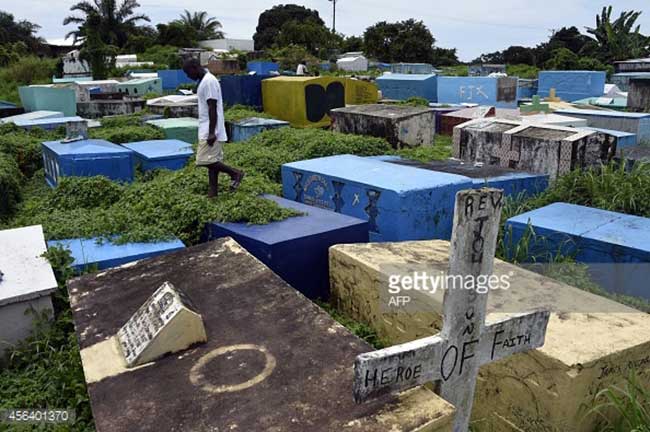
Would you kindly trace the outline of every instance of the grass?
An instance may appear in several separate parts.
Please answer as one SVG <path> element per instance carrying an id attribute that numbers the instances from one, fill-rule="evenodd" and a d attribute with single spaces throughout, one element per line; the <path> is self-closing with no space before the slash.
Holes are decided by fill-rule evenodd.
<path id="1" fill-rule="evenodd" d="M 600 422 L 596 432 L 650 432 L 650 389 L 643 387 L 640 382 L 641 374 L 632 372 L 622 386 L 614 385 L 607 387 L 596 394 L 592 406 L 584 417 L 596 416 Z"/>

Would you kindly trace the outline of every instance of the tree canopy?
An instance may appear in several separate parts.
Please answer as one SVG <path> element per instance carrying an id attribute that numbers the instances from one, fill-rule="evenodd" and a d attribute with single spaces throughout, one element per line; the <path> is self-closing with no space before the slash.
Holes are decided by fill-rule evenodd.
<path id="1" fill-rule="evenodd" d="M 383 21 L 367 28 L 364 34 L 365 52 L 383 62 L 433 62 L 435 39 L 423 22 L 410 19 L 394 23 L 390 23 Z"/>
<path id="2" fill-rule="evenodd" d="M 253 37 L 256 50 L 263 50 L 276 46 L 284 46 L 292 44 L 300 44 L 306 39 L 310 39 L 310 45 L 314 46 L 318 44 L 317 38 L 323 35 L 322 29 L 329 32 L 317 11 L 297 5 L 290 4 L 288 5 L 279 5 L 265 11 L 260 14 L 256 31 Z M 291 40 L 295 37 L 303 40 Z M 308 34 L 298 34 L 298 32 L 304 32 Z M 309 34 L 316 31 L 316 34 Z"/>

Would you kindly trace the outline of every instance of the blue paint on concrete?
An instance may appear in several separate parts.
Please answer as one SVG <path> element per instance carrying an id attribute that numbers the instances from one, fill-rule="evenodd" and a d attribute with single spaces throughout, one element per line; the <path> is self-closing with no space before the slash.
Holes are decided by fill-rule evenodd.
<path id="1" fill-rule="evenodd" d="M 112 180 L 127 182 L 133 181 L 133 152 L 128 149 L 104 140 L 89 139 L 66 143 L 59 141 L 50 141 L 42 143 L 43 158 L 46 181 L 50 187 L 55 187 L 61 177 L 68 176 L 86 177 L 91 176 L 105 176 Z"/>
<path id="2" fill-rule="evenodd" d="M 262 107 L 262 89 L 261 84 L 263 79 L 273 77 L 270 75 L 264 75 L 257 74 L 253 75 L 226 75 L 219 78 L 225 105 L 230 106 L 240 104 L 260 108 Z"/>
<path id="3" fill-rule="evenodd" d="M 289 122 L 278 120 L 254 117 L 249 118 L 234 122 L 230 122 L 230 126 L 228 135 L 231 142 L 238 142 L 245 141 L 266 130 L 284 127 L 289 127 Z"/>
<path id="4" fill-rule="evenodd" d="M 334 156 L 291 163 L 282 166 L 283 195 L 287 198 L 310 205 L 334 211 L 368 221 L 371 241 L 392 241 L 434 239 L 450 239 L 455 195 L 460 190 L 472 188 L 472 181 L 467 177 L 412 168 L 351 155 Z"/>
<path id="5" fill-rule="evenodd" d="M 162 87 L 164 91 L 175 91 L 179 86 L 187 84 L 195 84 L 196 82 L 190 79 L 185 73 L 182 69 L 171 69 L 167 70 L 158 70 L 157 73 L 162 81 Z"/>
<path id="6" fill-rule="evenodd" d="M 612 137 L 616 140 L 617 149 L 624 148 L 628 148 L 637 145 L 637 139 L 636 134 L 627 132 L 608 129 L 589 127 L 583 127 L 579 129 L 589 130 L 599 132 L 608 135 Z"/>
<path id="7" fill-rule="evenodd" d="M 506 247 L 512 255 L 515 246 L 526 234 L 531 227 L 535 235 L 530 242 L 528 256 L 530 260 L 545 261 L 559 253 L 575 256 L 576 261 L 588 265 L 591 277 L 609 292 L 636 296 L 650 300 L 650 286 L 647 282 L 650 277 L 650 219 L 646 218 L 565 203 L 555 203 L 548 206 L 525 213 L 510 219 L 506 223 Z"/>
<path id="8" fill-rule="evenodd" d="M 636 134 L 637 144 L 650 141 L 650 113 L 639 113 L 599 110 L 575 109 L 562 109 L 554 112 L 557 114 L 586 119 L 589 127 L 592 127 L 622 131 Z"/>
<path id="9" fill-rule="evenodd" d="M 14 121 L 14 124 L 26 130 L 29 130 L 35 128 L 40 128 L 44 130 L 52 130 L 56 129 L 60 127 L 65 127 L 67 122 L 72 121 L 80 121 L 85 120 L 78 116 L 72 116 L 70 117 L 58 117 L 54 118 L 34 119 L 19 119 Z"/>
<path id="10" fill-rule="evenodd" d="M 247 63 L 247 70 L 250 72 L 254 72 L 259 75 L 268 75 L 272 72 L 279 72 L 279 64 L 273 62 L 255 61 L 251 61 Z"/>
<path id="11" fill-rule="evenodd" d="M 188 160 L 194 153 L 192 145 L 180 140 L 171 139 L 169 140 L 153 140 L 136 142 L 124 144 L 122 146 L 134 152 L 134 164 L 140 165 L 143 171 L 158 169 L 177 170 L 181 169 L 186 165 Z"/>
<path id="12" fill-rule="evenodd" d="M 328 248 L 336 244 L 351 243 L 364 243 L 368 241 L 368 225 L 366 221 L 310 206 L 275 196 L 265 195 L 264 197 L 275 202 L 282 207 L 292 209 L 304 215 L 265 225 L 251 225 L 243 223 L 226 223 L 214 222 L 207 225 L 206 232 L 208 240 L 229 236 L 234 239 L 253 255 L 300 292 L 312 299 L 328 299 L 329 293 Z"/>
<path id="13" fill-rule="evenodd" d="M 606 82 L 606 73 L 603 71 L 540 71 L 538 77 L 538 95 L 541 97 L 548 97 L 550 93 L 550 88 L 555 88 L 556 96 L 565 101 L 572 102 L 580 99 L 603 96 Z"/>
<path id="14" fill-rule="evenodd" d="M 512 101 L 498 100 L 498 82 L 499 78 L 493 77 L 456 77 L 440 76 L 437 78 L 438 88 L 437 94 L 439 103 L 459 104 L 466 103 L 494 106 L 500 108 L 517 108 L 516 93 Z"/>
<path id="15" fill-rule="evenodd" d="M 426 75 L 404 74 L 386 74 L 376 78 L 376 83 L 379 89 L 382 93 L 382 97 L 386 99 L 401 100 L 405 100 L 411 97 L 421 97 L 433 102 L 437 102 L 437 79 L 436 75 L 430 74 Z"/>
<path id="16" fill-rule="evenodd" d="M 423 63 L 396 63 L 390 65 L 390 69 L 392 73 L 397 74 L 417 74 L 428 75 L 434 73 L 434 69 L 431 64 Z"/>
<path id="17" fill-rule="evenodd" d="M 56 240 L 48 241 L 48 247 L 60 247 L 70 250 L 71 254 L 74 259 L 72 266 L 75 270 L 80 272 L 88 268 L 97 267 L 98 271 L 118 266 L 142 259 L 149 258 L 179 250 L 185 247 L 183 243 L 179 240 L 166 241 L 151 243 L 128 243 L 119 245 L 104 241 L 99 243 L 97 238 L 80 239 L 76 239 Z"/>

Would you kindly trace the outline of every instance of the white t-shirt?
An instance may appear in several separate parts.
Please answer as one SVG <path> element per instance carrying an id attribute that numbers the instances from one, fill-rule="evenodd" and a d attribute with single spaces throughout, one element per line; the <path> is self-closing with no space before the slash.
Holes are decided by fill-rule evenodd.
<path id="1" fill-rule="evenodd" d="M 200 141 L 206 140 L 209 134 L 209 125 L 208 100 L 213 99 L 217 101 L 217 123 L 215 133 L 218 142 L 226 142 L 227 140 L 224 117 L 223 102 L 220 84 L 216 77 L 210 73 L 206 71 L 206 73 L 200 82 L 197 89 L 199 122 L 198 137 Z"/>
<path id="2" fill-rule="evenodd" d="M 307 71 L 307 69 L 305 65 L 301 64 L 300 63 L 297 67 L 296 75 L 305 75 Z"/>

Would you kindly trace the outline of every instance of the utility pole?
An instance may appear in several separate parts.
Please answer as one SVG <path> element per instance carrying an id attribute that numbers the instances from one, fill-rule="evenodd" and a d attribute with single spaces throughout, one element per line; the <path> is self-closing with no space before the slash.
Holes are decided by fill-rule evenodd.
<path id="1" fill-rule="evenodd" d="M 340 0 L 327 0 L 333 3 L 333 21 L 332 30 L 335 34 L 336 30 L 336 3 Z"/>

